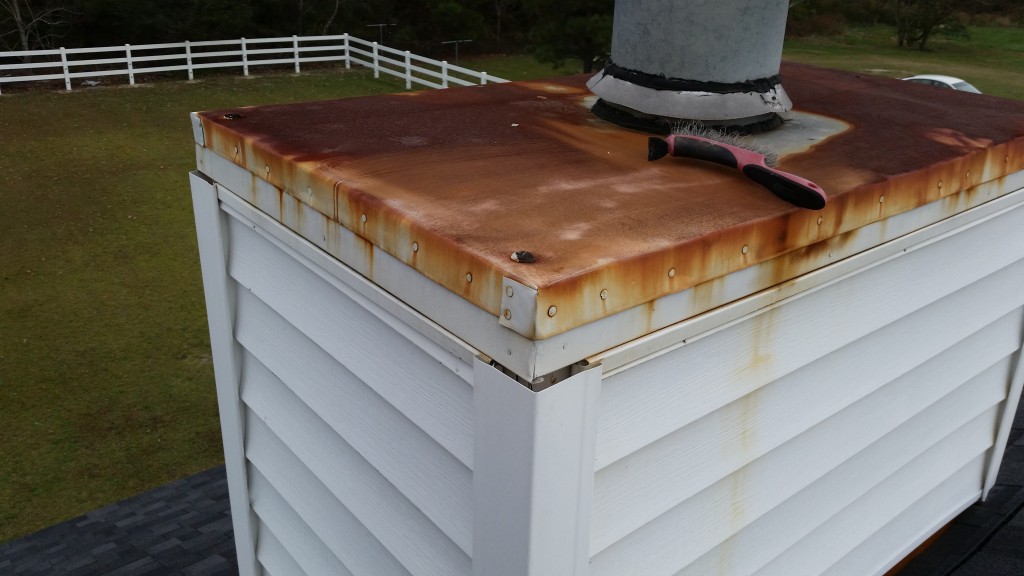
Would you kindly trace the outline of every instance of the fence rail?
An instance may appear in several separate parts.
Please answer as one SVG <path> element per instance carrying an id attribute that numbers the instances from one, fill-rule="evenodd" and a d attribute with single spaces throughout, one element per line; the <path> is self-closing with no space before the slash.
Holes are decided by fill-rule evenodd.
<path id="1" fill-rule="evenodd" d="M 372 69 L 376 79 L 381 73 L 404 79 L 406 90 L 417 84 L 435 88 L 446 88 L 453 84 L 463 86 L 503 82 L 507 80 L 476 71 L 391 48 L 346 34 L 337 35 L 265 38 L 134 45 L 111 47 L 77 48 L 0 52 L 0 90 L 6 83 L 63 80 L 66 90 L 72 91 L 73 80 L 113 76 L 127 76 L 129 84 L 135 85 L 137 75 L 184 71 L 192 81 L 196 70 L 219 68 L 240 68 L 246 77 L 254 66 L 292 66 L 297 74 L 304 63 L 343 62 L 347 69 L 354 64 Z M 41 58 L 45 59 L 25 62 L 25 58 Z"/>

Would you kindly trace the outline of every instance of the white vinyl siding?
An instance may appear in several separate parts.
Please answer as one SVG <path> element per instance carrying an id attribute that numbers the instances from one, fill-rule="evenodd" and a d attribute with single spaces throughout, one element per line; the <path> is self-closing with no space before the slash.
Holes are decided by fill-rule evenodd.
<path id="1" fill-rule="evenodd" d="M 945 525 L 977 500 L 973 498 L 968 502 L 956 506 L 957 495 L 969 494 L 977 490 L 983 467 L 987 464 L 985 455 L 980 455 L 922 496 L 919 491 L 909 495 L 901 491 L 896 494 L 904 500 L 892 506 L 889 511 L 893 519 L 868 537 L 855 549 L 851 551 L 825 571 L 825 575 L 868 574 L 883 574 L 895 565 L 932 535 L 934 531 L 920 523 L 920 518 L 940 518 L 938 525 Z M 821 529 L 821 536 L 829 536 L 842 527 L 835 521 L 826 529 Z M 807 538 L 803 545 L 814 545 Z M 913 485 L 893 487 L 899 490 Z"/>
<path id="2" fill-rule="evenodd" d="M 263 359 L 260 367 L 274 374 L 280 387 L 247 387 L 256 376 L 244 372 L 249 365 L 244 364 L 242 398 L 251 407 L 258 401 L 275 411 L 287 403 L 293 403 L 310 417 L 322 420 L 338 440 L 344 441 L 458 542 L 468 552 L 472 528 L 472 472 L 398 411 L 318 347 L 302 340 L 297 331 L 247 292 L 241 292 L 238 299 L 239 319 L 236 330 L 238 339 L 252 355 Z M 292 402 L 293 396 L 283 396 L 289 390 L 301 403 Z"/>
<path id="3" fill-rule="evenodd" d="M 193 174 L 208 299 L 236 534 L 246 574 L 490 575 L 495 573 L 607 575 L 880 574 L 982 494 L 1001 423 L 1024 336 L 1024 190 L 1013 193 L 773 286 L 575 363 L 559 366 L 574 375 L 538 392 L 527 389 L 435 317 L 456 318 L 520 365 L 532 364 L 517 335 L 439 286 L 256 177 L 224 170 L 241 195 Z M 369 279 L 387 277 L 413 300 L 387 293 Z M 602 328 L 587 325 L 563 336 L 582 341 Z"/>
<path id="4" fill-rule="evenodd" d="M 867 574 L 903 551 L 909 540 L 894 542 L 874 533 L 933 530 L 955 510 L 980 496 L 985 451 L 991 450 L 1024 330 L 1024 209 L 1015 208 L 887 259 L 657 353 L 604 379 L 599 417 L 591 536 L 592 574 L 796 574 L 794 566 L 815 566 L 805 573 L 816 574 L 835 564 L 837 573 Z M 918 506 L 929 513 L 904 529 L 891 514 L 938 490 L 943 495 Z M 968 491 L 936 488 L 968 467 L 975 475 Z M 816 534 L 831 529 L 838 535 L 828 547 L 815 541 Z M 920 490 L 892 501 L 904 481 Z"/>
<path id="5" fill-rule="evenodd" d="M 463 363 L 461 377 L 379 318 L 384 312 L 371 313 L 368 302 L 357 302 L 311 270 L 300 265 L 264 237 L 236 219 L 232 219 L 229 228 L 228 271 L 241 287 L 255 295 L 291 324 L 306 338 L 322 348 L 374 391 L 404 414 L 468 467 L 472 467 L 472 388 L 468 381 L 472 366 Z M 387 349 L 391 354 L 378 354 Z"/>
<path id="6" fill-rule="evenodd" d="M 349 576 L 350 572 L 309 525 L 293 509 L 258 470 L 250 469 L 250 486 L 253 508 L 259 518 L 258 531 L 257 559 L 267 572 L 283 575 L 307 573 Z"/>
<path id="7" fill-rule="evenodd" d="M 234 335 L 240 347 L 240 394 L 245 407 L 245 440 L 251 505 L 257 517 L 257 558 L 269 573 L 291 574 L 297 565 L 305 573 L 447 575 L 467 574 L 471 572 L 472 518 L 473 391 L 469 379 L 473 367 L 423 339 L 412 338 L 391 326 L 399 320 L 332 282 L 330 275 L 317 272 L 236 215 L 227 216 L 227 264 L 235 305 Z"/>
<path id="8" fill-rule="evenodd" d="M 284 576 L 302 573 L 302 569 L 268 527 L 260 521 L 257 525 L 257 529 L 261 535 L 256 557 L 263 570 L 264 576 Z M 292 548 L 297 550 L 301 549 L 301 546 Z M 345 576 L 344 571 L 338 573 Z"/>

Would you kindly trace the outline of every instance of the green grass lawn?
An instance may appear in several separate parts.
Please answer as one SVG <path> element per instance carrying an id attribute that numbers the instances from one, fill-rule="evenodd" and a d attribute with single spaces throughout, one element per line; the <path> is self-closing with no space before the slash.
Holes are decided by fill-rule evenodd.
<path id="1" fill-rule="evenodd" d="M 841 37 L 786 39 L 784 59 L 833 68 L 897 77 L 926 73 L 945 74 L 966 79 L 986 94 L 1019 99 L 1024 98 L 1024 28 L 971 28 L 969 39 L 947 39 L 940 36 L 929 40 L 926 51 L 896 47 L 894 29 L 884 26 L 854 28 Z"/>
<path id="2" fill-rule="evenodd" d="M 385 77 L 375 81 L 369 71 L 333 69 L 295 75 L 275 72 L 253 77 L 216 76 L 198 82 L 166 81 L 133 87 L 113 86 L 63 92 L 6 90 L 0 98 L 0 443 L 0 541 L 5 541 L 222 462 L 222 452 L 188 179 L 195 162 L 189 111 L 280 102 L 316 100 L 401 91 L 402 82 Z M 557 72 L 530 59 L 494 60 L 494 75 L 553 76 Z"/>
<path id="3" fill-rule="evenodd" d="M 206 322 L 187 175 L 195 165 L 189 111 L 268 103 L 314 100 L 399 91 L 402 83 L 358 70 L 326 69 L 301 74 L 267 73 L 254 77 L 209 76 L 199 82 L 165 81 L 135 87 L 113 86 L 64 92 L 6 90 L 0 100 L 0 423 L 0 541 L 6 541 L 219 463 L 222 458 Z M 974 30 L 971 41 L 935 41 L 933 51 L 897 50 L 882 28 L 855 30 L 840 39 L 804 39 L 787 43 L 786 59 L 897 76 L 922 72 L 941 72 L 965 77 L 988 93 L 1024 98 L 1024 30 Z M 465 58 L 459 64 L 512 80 L 548 77 L 578 71 L 570 67 L 557 70 L 524 56 Z"/>

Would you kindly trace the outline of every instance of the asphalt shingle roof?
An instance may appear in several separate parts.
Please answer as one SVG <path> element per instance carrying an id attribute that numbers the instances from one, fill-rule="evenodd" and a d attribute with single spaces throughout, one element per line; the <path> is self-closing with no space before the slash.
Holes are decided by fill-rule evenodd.
<path id="1" fill-rule="evenodd" d="M 13 541 L 0 545 L 0 574 L 52 576 L 66 575 L 83 576 L 132 576 L 151 575 L 224 576 L 238 574 L 224 468 L 220 466 L 88 513 Z"/>

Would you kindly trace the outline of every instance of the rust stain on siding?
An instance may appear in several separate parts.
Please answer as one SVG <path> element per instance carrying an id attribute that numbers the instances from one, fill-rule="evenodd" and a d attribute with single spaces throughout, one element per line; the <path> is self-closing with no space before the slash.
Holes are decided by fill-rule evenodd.
<path id="1" fill-rule="evenodd" d="M 674 159 L 648 163 L 644 135 L 607 124 L 590 115 L 584 77 L 418 93 L 415 97 L 389 95 L 324 102 L 244 108 L 200 114 L 207 146 L 495 316 L 499 315 L 503 276 L 538 290 L 535 338 L 545 338 L 626 309 L 648 305 L 648 323 L 654 327 L 654 299 L 694 287 L 697 300 L 714 296 L 714 280 L 741 269 L 795 254 L 766 269 L 759 281 L 769 286 L 792 280 L 803 255 L 813 258 L 857 239 L 853 230 L 938 201 L 948 216 L 1009 190 L 982 185 L 1024 168 L 1024 103 L 968 94 L 940 92 L 904 82 L 789 64 L 781 71 L 798 110 L 842 120 L 853 127 L 805 152 L 784 157 L 781 168 L 818 182 L 829 194 L 829 204 L 821 211 L 798 210 L 726 168 Z M 538 259 L 532 265 L 513 262 L 508 255 L 517 250 L 530 250 Z M 241 114 L 241 119 L 224 120 L 224 113 Z"/>

